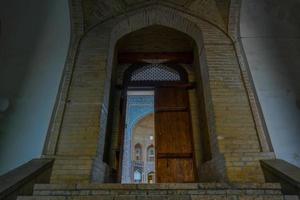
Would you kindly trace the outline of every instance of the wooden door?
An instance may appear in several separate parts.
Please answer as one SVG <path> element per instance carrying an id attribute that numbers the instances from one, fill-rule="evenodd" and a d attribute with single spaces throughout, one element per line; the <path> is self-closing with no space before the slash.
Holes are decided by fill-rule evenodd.
<path id="1" fill-rule="evenodd" d="M 193 149 L 193 142 L 189 108 L 189 102 L 188 93 L 185 88 L 173 87 L 162 87 L 155 90 L 155 121 L 156 155 L 156 179 L 158 183 L 179 183 L 196 182 L 196 172 Z"/>

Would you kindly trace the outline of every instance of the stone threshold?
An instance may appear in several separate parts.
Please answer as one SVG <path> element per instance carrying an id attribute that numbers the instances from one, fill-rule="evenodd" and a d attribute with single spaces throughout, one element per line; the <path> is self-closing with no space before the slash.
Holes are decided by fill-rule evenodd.
<path id="1" fill-rule="evenodd" d="M 115 183 L 109 184 L 111 183 L 103 184 L 92 183 L 90 184 L 39 184 L 35 185 L 34 189 L 35 191 L 42 190 L 108 190 L 106 189 L 113 190 L 140 190 L 138 189 L 145 190 L 157 190 L 161 189 L 168 190 L 181 190 L 179 189 L 188 190 L 206 190 L 213 189 L 211 190 L 218 189 L 218 190 L 225 189 L 241 189 L 274 190 L 281 190 L 281 185 L 278 183 L 170 183 L 148 184 L 121 184 Z"/>

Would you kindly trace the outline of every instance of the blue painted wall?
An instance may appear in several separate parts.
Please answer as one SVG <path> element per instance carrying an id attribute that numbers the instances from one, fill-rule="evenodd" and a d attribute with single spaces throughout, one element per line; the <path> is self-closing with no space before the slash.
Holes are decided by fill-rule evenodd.
<path id="1" fill-rule="evenodd" d="M 129 95 L 127 96 L 126 121 L 125 136 L 124 140 L 122 168 L 122 183 L 131 183 L 131 160 L 132 162 L 131 153 L 131 149 L 132 134 L 133 129 L 139 121 L 140 120 L 146 116 L 154 112 L 154 96 L 152 95 Z"/>
<path id="2" fill-rule="evenodd" d="M 24 1 L 14 0 L 0 0 L 1 33 L 0 38 L 0 105 L 3 104 L 9 100 L 10 105 L 6 111 L 0 109 L 0 174 L 4 173 L 28 161 L 41 155 L 57 93 L 67 55 L 70 37 L 70 21 L 68 4 L 68 0 L 28 0 Z"/>

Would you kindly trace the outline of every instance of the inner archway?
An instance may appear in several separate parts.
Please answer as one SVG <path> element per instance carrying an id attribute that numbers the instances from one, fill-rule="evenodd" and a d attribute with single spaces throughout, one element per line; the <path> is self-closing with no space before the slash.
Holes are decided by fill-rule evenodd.
<path id="1" fill-rule="evenodd" d="M 135 123 L 132 129 L 131 140 L 131 146 L 125 144 L 123 148 L 125 152 L 128 148 L 131 152 L 131 157 L 129 165 L 127 165 L 126 161 L 123 154 L 122 183 L 155 183 L 154 172 L 155 174 L 155 158 L 154 149 L 155 145 L 154 132 L 154 116 L 153 112 L 152 112 Z M 136 171 L 141 172 L 140 180 L 135 175 Z M 129 169 L 129 177 L 126 173 L 126 167 L 130 168 Z M 147 176 L 150 173 L 152 173 L 152 177 Z M 124 134 L 130 134 L 128 131 Z M 139 94 L 141 98 L 143 94 Z M 152 97 L 148 95 L 148 99 Z M 130 178 L 128 181 L 128 177 Z"/>
<path id="2" fill-rule="evenodd" d="M 131 90 L 126 92 L 126 103 L 122 106 L 126 107 L 125 112 L 120 113 L 122 114 L 124 121 L 120 122 L 125 124 L 124 128 L 121 131 L 123 141 L 121 141 L 120 149 L 122 153 L 120 160 L 122 164 L 120 165 L 121 175 L 121 183 L 147 183 L 147 174 L 151 171 L 155 171 L 155 162 L 149 161 L 147 158 L 147 147 L 151 145 L 154 146 L 154 98 L 153 91 L 143 91 Z M 140 174 L 142 176 L 136 176 Z"/>
<path id="3" fill-rule="evenodd" d="M 125 74 L 123 94 L 125 93 L 125 103 L 122 115 L 124 125 L 121 134 L 123 133 L 123 143 L 121 140 L 121 165 L 122 183 L 148 183 L 147 174 L 154 171 L 156 176 L 150 182 L 156 181 L 160 183 L 167 182 L 196 182 L 198 177 L 196 168 L 194 147 L 189 104 L 187 74 L 184 69 L 176 65 L 156 64 L 135 64 L 128 69 Z M 154 113 L 154 117 L 150 118 L 145 125 L 135 124 L 135 120 L 148 113 Z M 144 154 L 149 151 L 149 156 Z M 135 176 L 139 174 L 143 174 L 140 176 Z"/>
<path id="4" fill-rule="evenodd" d="M 155 102 L 158 102 L 157 96 L 164 96 L 163 94 L 169 92 L 169 97 L 177 96 L 171 100 L 185 99 L 182 105 L 172 106 L 167 99 L 163 108 L 155 108 L 155 114 L 169 107 L 168 112 L 187 112 L 186 117 L 187 120 L 183 120 L 178 115 L 175 121 L 179 122 L 184 121 L 182 126 L 189 127 L 183 132 L 191 138 L 179 141 L 188 141 L 188 152 L 176 153 L 166 152 L 159 155 L 165 160 L 163 169 L 176 164 L 169 164 L 173 160 L 191 160 L 182 165 L 189 166 L 190 169 L 183 170 L 192 174 L 189 178 L 183 177 L 175 179 L 163 180 L 159 180 L 159 172 L 149 171 L 148 174 L 140 170 L 135 171 L 131 168 L 131 181 L 134 174 L 134 172 L 144 174 L 145 179 L 149 177 L 148 182 L 195 182 L 199 180 L 198 175 L 203 163 L 211 159 L 210 147 L 206 116 L 200 72 L 195 70 L 196 66 L 199 68 L 199 62 L 193 55 L 198 55 L 196 46 L 194 42 L 190 37 L 183 33 L 167 27 L 155 25 L 131 33 L 120 39 L 117 45 L 116 60 L 117 64 L 113 71 L 112 85 L 117 86 L 111 88 L 111 94 L 110 105 L 114 105 L 111 118 L 114 122 L 111 128 L 107 128 L 113 132 L 107 134 L 109 147 L 106 144 L 106 151 L 107 161 L 117 172 L 117 180 L 122 182 L 124 174 L 123 163 L 131 159 L 123 159 L 129 154 L 124 154 L 124 144 L 128 143 L 126 141 L 125 130 L 128 125 L 126 122 L 126 112 L 128 112 L 126 105 L 128 95 L 128 91 L 134 90 L 145 91 L 153 90 Z M 157 146 L 155 146 L 155 165 L 159 168 L 157 159 Z M 161 122 L 156 124 L 156 131 L 158 124 L 167 124 Z M 163 173 L 167 174 L 168 170 Z M 163 128 L 167 126 L 159 126 Z M 182 168 L 182 166 L 176 168 Z"/>

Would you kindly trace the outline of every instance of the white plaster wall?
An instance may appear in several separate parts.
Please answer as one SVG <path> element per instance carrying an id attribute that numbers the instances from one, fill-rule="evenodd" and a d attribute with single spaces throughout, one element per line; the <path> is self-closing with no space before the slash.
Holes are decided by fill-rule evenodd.
<path id="1" fill-rule="evenodd" d="M 11 104 L 6 112 L 0 112 L 0 174 L 4 173 L 33 158 L 39 157 L 41 155 L 57 93 L 65 62 L 69 44 L 70 36 L 70 26 L 68 0 L 28 0 L 24 1 L 14 0 L 0 0 L 1 33 L 0 36 L 0 96 L 3 101 L 9 99 Z"/>
<path id="2" fill-rule="evenodd" d="M 242 41 L 243 45 L 250 69 L 261 105 L 273 146 L 277 157 L 292 163 L 300 167 L 300 11 L 300 0 L 242 0 L 241 19 L 240 25 Z"/>

